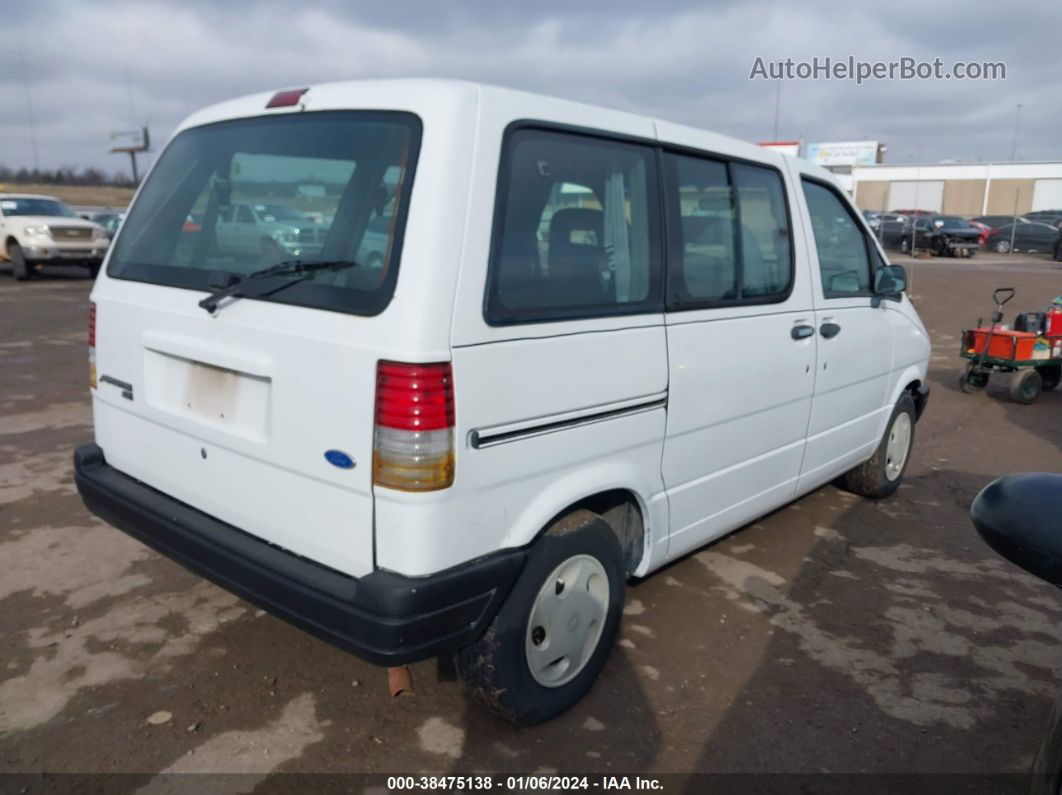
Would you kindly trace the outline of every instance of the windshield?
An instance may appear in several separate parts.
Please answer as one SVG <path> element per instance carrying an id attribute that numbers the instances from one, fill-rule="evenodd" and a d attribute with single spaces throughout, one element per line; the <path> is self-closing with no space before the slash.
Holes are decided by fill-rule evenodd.
<path id="1" fill-rule="evenodd" d="M 76 218 L 77 214 L 59 200 L 47 198 L 2 198 L 0 202 L 0 211 L 5 216 L 42 216 Z"/>
<path id="2" fill-rule="evenodd" d="M 124 221 L 109 261 L 108 274 L 112 277 L 208 291 L 232 276 L 243 276 L 283 261 L 356 261 L 358 268 L 310 271 L 288 290 L 253 298 L 361 314 L 378 314 L 388 303 L 394 290 L 402 234 L 420 137 L 420 121 L 412 114 L 360 111 L 297 113 L 224 122 L 186 130 L 174 138 L 159 159 Z"/>

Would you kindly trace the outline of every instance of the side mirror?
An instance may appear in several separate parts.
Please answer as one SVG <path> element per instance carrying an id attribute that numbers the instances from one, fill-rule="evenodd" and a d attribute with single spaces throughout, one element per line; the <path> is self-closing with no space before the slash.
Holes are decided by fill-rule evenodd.
<path id="1" fill-rule="evenodd" d="M 896 296 L 904 292 L 907 286 L 906 270 L 900 265 L 887 265 L 875 271 L 874 282 L 874 294 L 881 296 Z"/>
<path id="2" fill-rule="evenodd" d="M 1024 473 L 999 478 L 984 488 L 973 501 L 970 511 L 972 520 L 978 532 L 988 545 L 1005 558 L 1032 574 L 1056 586 L 1062 586 L 1062 523 L 1062 475 L 1045 473 Z"/>

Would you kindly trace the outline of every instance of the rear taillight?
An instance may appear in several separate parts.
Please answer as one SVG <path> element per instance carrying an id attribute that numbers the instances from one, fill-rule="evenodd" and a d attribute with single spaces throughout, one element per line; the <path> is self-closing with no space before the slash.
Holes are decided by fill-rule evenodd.
<path id="1" fill-rule="evenodd" d="M 89 375 L 89 387 L 94 390 L 97 386 L 96 359 L 96 306 L 94 302 L 90 302 L 88 320 L 88 353 Z"/>
<path id="2" fill-rule="evenodd" d="M 373 467 L 373 484 L 405 491 L 430 491 L 449 487 L 454 481 L 454 396 L 451 363 L 413 364 L 379 361 L 377 367 Z"/>

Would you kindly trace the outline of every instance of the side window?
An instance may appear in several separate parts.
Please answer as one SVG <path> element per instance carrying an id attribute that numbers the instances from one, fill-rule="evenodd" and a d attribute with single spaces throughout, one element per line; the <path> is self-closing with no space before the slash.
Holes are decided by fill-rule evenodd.
<path id="1" fill-rule="evenodd" d="M 788 212 L 781 175 L 770 168 L 669 153 L 664 155 L 668 176 L 670 292 L 670 305 L 675 308 L 689 308 L 729 302 L 766 303 L 784 298 L 792 285 L 792 269 Z"/>
<path id="2" fill-rule="evenodd" d="M 647 147 L 596 138 L 523 128 L 510 135 L 503 165 L 488 285 L 487 320 L 493 324 L 649 311 L 660 306 L 660 255 L 653 151 Z"/>
<path id="3" fill-rule="evenodd" d="M 742 297 L 770 298 L 784 294 L 788 291 L 792 272 L 789 222 L 781 175 L 770 169 L 741 164 L 732 164 L 731 168 L 738 199 L 742 258 Z"/>
<path id="4" fill-rule="evenodd" d="M 823 290 L 826 297 L 838 297 L 869 292 L 871 284 L 871 269 L 866 239 L 848 207 L 834 191 L 819 183 L 803 180 L 803 189 L 807 203 L 819 261 Z"/>
<path id="5" fill-rule="evenodd" d="M 673 175 L 673 185 L 671 189 L 672 217 L 678 216 L 678 224 L 672 223 L 670 261 L 673 267 L 671 291 L 679 302 L 723 301 L 738 298 L 737 255 L 735 240 L 736 214 L 726 163 L 706 159 L 668 154 L 667 161 Z"/>

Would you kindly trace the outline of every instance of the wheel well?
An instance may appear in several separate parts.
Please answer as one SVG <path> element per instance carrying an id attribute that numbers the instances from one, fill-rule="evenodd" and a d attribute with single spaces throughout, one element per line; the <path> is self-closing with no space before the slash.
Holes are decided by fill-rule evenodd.
<path id="1" fill-rule="evenodd" d="M 921 391 L 922 383 L 920 380 L 914 380 L 906 385 L 904 390 L 911 395 L 912 399 L 915 404 L 916 414 L 916 419 L 921 417 L 925 407 L 927 396 Z"/>
<path id="2" fill-rule="evenodd" d="M 599 515 L 606 521 L 616 535 L 624 555 L 626 572 L 629 576 L 640 565 L 644 551 L 645 525 L 640 506 L 636 496 L 630 490 L 616 489 L 589 496 L 568 507 L 556 516 L 551 525 L 564 516 L 580 510 L 587 510 Z"/>
<path id="3" fill-rule="evenodd" d="M 6 257 L 8 256 L 8 252 L 12 243 L 18 243 L 17 239 L 13 236 L 8 236 L 4 242 L 4 248 L 2 253 Z"/>

